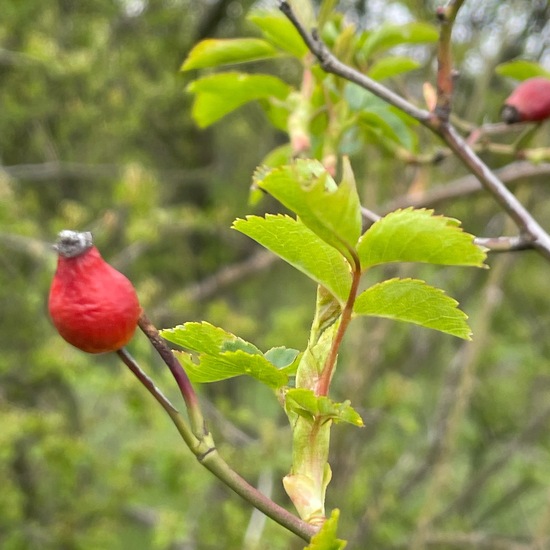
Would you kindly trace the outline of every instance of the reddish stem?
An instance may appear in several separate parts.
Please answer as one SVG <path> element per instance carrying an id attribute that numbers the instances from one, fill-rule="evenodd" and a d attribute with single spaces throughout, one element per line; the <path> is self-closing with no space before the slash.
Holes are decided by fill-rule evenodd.
<path id="1" fill-rule="evenodd" d="M 352 318 L 353 308 L 357 294 L 361 275 L 361 270 L 360 261 L 355 250 L 351 250 L 354 264 L 353 277 L 349 295 L 341 315 L 340 323 L 324 366 L 319 380 L 317 384 L 317 389 L 316 394 L 319 396 L 327 396 L 333 374 L 336 364 L 338 353 L 342 340 Z"/>

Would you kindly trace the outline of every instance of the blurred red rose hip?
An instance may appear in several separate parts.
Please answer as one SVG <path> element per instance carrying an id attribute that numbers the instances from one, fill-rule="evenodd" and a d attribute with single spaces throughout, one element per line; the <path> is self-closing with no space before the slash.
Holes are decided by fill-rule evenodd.
<path id="1" fill-rule="evenodd" d="M 141 311 L 138 299 L 133 285 L 126 277 L 104 261 L 97 249 L 93 244 L 91 233 L 65 230 L 59 233 L 56 248 L 58 255 L 57 269 L 50 290 L 48 307 L 51 318 L 60 335 L 69 343 L 85 352 L 96 353 L 115 351 L 126 345 L 134 334 Z"/>
<path id="2" fill-rule="evenodd" d="M 538 122 L 550 117 L 550 79 L 542 77 L 535 77 L 524 81 L 515 89 L 505 102 L 501 112 L 501 116 L 504 121 L 509 124 L 520 122 Z"/>

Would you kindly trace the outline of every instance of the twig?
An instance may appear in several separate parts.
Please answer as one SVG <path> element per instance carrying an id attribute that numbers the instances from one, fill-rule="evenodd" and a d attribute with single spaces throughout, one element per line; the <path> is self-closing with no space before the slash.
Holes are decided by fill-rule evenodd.
<path id="1" fill-rule="evenodd" d="M 533 242 L 521 236 L 500 236 L 498 237 L 478 237 L 474 239 L 475 244 L 486 248 L 492 252 L 505 252 L 529 250 L 533 248 Z"/>
<path id="2" fill-rule="evenodd" d="M 124 347 L 116 352 L 119 357 L 141 383 L 164 409 L 170 417 L 184 440 L 190 449 L 196 449 L 199 445 L 199 441 L 191 431 L 189 427 L 181 416 L 176 408 L 164 395 L 157 387 L 151 378 L 142 370 L 134 359 Z"/>
<path id="3" fill-rule="evenodd" d="M 444 7 L 438 8 L 436 13 L 441 25 L 441 30 L 438 43 L 438 52 L 437 57 L 438 61 L 437 80 L 437 100 L 435 109 L 435 113 L 442 122 L 447 123 L 450 117 L 455 75 L 452 68 L 451 41 L 452 30 L 456 16 L 464 0 L 452 0 Z"/>
<path id="4" fill-rule="evenodd" d="M 208 434 L 197 397 L 193 387 L 186 373 L 172 351 L 161 336 L 156 328 L 143 312 L 138 323 L 140 328 L 151 342 L 165 363 L 169 368 L 177 384 L 184 399 L 191 422 L 192 429 L 195 436 L 200 440 Z"/>

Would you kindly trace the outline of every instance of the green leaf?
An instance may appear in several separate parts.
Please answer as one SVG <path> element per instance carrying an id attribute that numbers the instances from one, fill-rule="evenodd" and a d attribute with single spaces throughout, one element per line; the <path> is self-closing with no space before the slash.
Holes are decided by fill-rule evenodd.
<path id="1" fill-rule="evenodd" d="M 550 72 L 538 63 L 525 60 L 517 60 L 501 64 L 496 67 L 496 73 L 502 76 L 516 79 L 522 81 L 533 77 L 542 76 L 550 78 Z"/>
<path id="2" fill-rule="evenodd" d="M 373 224 L 360 239 L 357 249 L 361 260 L 362 269 L 389 262 L 421 262 L 434 264 L 472 266 L 482 267 L 486 255 L 482 248 L 474 244 L 474 237 L 460 229 L 458 220 L 441 216 L 434 216 L 432 210 L 406 208 L 390 213 Z"/>
<path id="3" fill-rule="evenodd" d="M 258 185 L 277 199 L 285 206 L 296 213 L 304 224 L 322 239 L 345 255 L 349 262 L 353 262 L 353 257 L 350 251 L 354 249 L 361 232 L 361 220 L 360 205 L 352 170 L 348 160 L 344 158 L 342 182 L 338 186 L 319 161 L 298 159 L 294 164 L 271 170 L 261 179 L 257 179 Z"/>
<path id="4" fill-rule="evenodd" d="M 409 150 L 415 150 L 417 139 L 416 133 L 411 130 L 411 118 L 405 120 L 395 112 L 390 106 L 370 92 L 361 88 L 353 83 L 347 83 L 344 91 L 345 97 L 351 109 L 359 114 L 358 120 L 363 127 L 368 130 L 376 136 L 385 138 L 398 143 Z"/>
<path id="5" fill-rule="evenodd" d="M 327 519 L 322 526 L 319 532 L 313 536 L 309 545 L 303 550 L 343 550 L 348 543 L 344 540 L 337 538 L 337 530 L 340 511 L 337 509 L 333 509 L 330 518 Z"/>
<path id="6" fill-rule="evenodd" d="M 254 100 L 270 98 L 284 99 L 292 91 L 291 87 L 277 77 L 266 75 L 253 75 L 236 72 L 230 72 L 206 76 L 190 83 L 186 90 L 196 95 L 192 109 L 192 115 L 196 123 L 201 127 L 207 127 L 232 111 L 246 103 Z"/>
<path id="7" fill-rule="evenodd" d="M 374 63 L 368 72 L 368 76 L 373 79 L 379 81 L 399 75 L 416 69 L 421 66 L 419 62 L 409 57 L 401 56 L 393 56 L 384 58 Z"/>
<path id="8" fill-rule="evenodd" d="M 167 340 L 175 344 L 195 352 L 214 355 L 227 351 L 241 350 L 251 354 L 257 354 L 262 355 L 262 352 L 254 345 L 238 337 L 233 334 L 211 324 L 206 322 L 189 322 L 170 329 L 165 329 L 160 332 L 161 336 Z"/>
<path id="9" fill-rule="evenodd" d="M 351 286 L 351 274 L 349 265 L 341 254 L 310 230 L 300 221 L 285 215 L 268 215 L 264 218 L 256 216 L 247 216 L 246 220 L 238 219 L 233 223 L 233 228 L 248 236 L 279 256 L 297 269 L 311 278 L 319 284 L 325 287 L 342 303 L 346 302 Z"/>
<path id="10" fill-rule="evenodd" d="M 190 322 L 171 329 L 161 330 L 161 336 L 171 342 L 200 354 L 197 360 L 185 352 L 176 352 L 179 359 L 192 382 L 201 383 L 213 382 L 242 375 L 248 375 L 273 388 L 280 388 L 288 383 L 289 365 L 285 365 L 286 369 L 280 369 L 276 366 L 254 345 L 220 328 L 205 322 Z M 292 354 L 296 350 L 287 350 L 287 360 Z"/>
<path id="11" fill-rule="evenodd" d="M 467 315 L 457 308 L 458 302 L 445 294 L 443 290 L 427 285 L 423 280 L 407 279 L 391 279 L 372 286 L 357 297 L 354 307 L 354 314 L 382 317 L 413 323 L 419 325 L 469 340 L 471 335 L 470 329 L 466 321 Z"/>
<path id="12" fill-rule="evenodd" d="M 415 44 L 437 42 L 439 34 L 436 26 L 421 22 L 412 22 L 402 25 L 394 25 L 388 24 L 384 25 L 379 29 L 371 33 L 365 41 L 362 50 L 363 55 L 368 58 L 374 54 L 402 44 Z"/>
<path id="13" fill-rule="evenodd" d="M 389 123 L 386 117 L 375 112 L 364 111 L 359 114 L 358 119 L 361 128 L 374 136 L 375 141 L 378 141 L 383 138 L 402 145 L 408 149 L 410 149 L 411 142 L 407 140 L 405 144 L 401 138 L 401 137 Z"/>
<path id="14" fill-rule="evenodd" d="M 255 12 L 247 17 L 250 21 L 260 28 L 266 39 L 279 48 L 299 58 L 304 57 L 309 51 L 295 27 L 286 17 L 279 13 L 265 12 Z"/>
<path id="15" fill-rule="evenodd" d="M 202 354 L 197 364 L 189 354 L 180 352 L 176 353 L 190 379 L 194 383 L 209 383 L 243 375 L 248 375 L 274 389 L 287 385 L 288 377 L 286 373 L 276 367 L 262 355 L 250 354 L 238 349 L 238 351 L 226 352 L 215 355 Z"/>
<path id="16" fill-rule="evenodd" d="M 242 38 L 238 39 L 207 39 L 200 42 L 192 49 L 181 68 L 182 72 L 194 69 L 199 69 L 246 62 L 275 57 L 278 53 L 269 43 L 263 40 L 254 38 Z"/>
<path id="17" fill-rule="evenodd" d="M 278 368 L 281 369 L 287 368 L 293 364 L 299 356 L 300 352 L 294 349 L 283 347 L 273 347 L 265 353 L 264 356 L 268 361 Z"/>
<path id="18" fill-rule="evenodd" d="M 285 405 L 288 410 L 292 411 L 305 418 L 312 420 L 316 418 L 321 418 L 325 420 L 332 420 L 336 422 L 344 422 L 352 424 L 363 428 L 364 424 L 360 416 L 351 406 L 348 400 L 342 403 L 334 402 L 325 396 L 316 396 L 312 390 L 300 388 L 292 388 L 287 391 L 285 395 Z"/>

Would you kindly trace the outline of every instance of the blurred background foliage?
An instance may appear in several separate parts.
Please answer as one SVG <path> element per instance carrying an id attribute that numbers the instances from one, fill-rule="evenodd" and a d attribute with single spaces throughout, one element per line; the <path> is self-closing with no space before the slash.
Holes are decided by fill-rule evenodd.
<path id="1" fill-rule="evenodd" d="M 271 521 L 266 523 L 202 469 L 180 442 L 168 419 L 114 357 L 84 355 L 62 342 L 46 316 L 46 299 L 56 260 L 50 245 L 61 228 L 91 230 L 104 257 L 133 280 L 145 310 L 159 327 L 206 319 L 267 349 L 275 344 L 304 349 L 313 308 L 315 287 L 290 267 L 271 260 L 252 243 L 228 228 L 235 217 L 279 208 L 267 199 L 252 207 L 247 204 L 252 171 L 268 153 L 288 140 L 283 132 L 273 129 L 258 104 L 248 104 L 208 129 L 198 130 L 190 115 L 192 97 L 183 90 L 192 78 L 178 69 L 194 44 L 206 37 L 258 36 L 258 31 L 245 17 L 252 1 L 122 0 L 3 0 L 0 21 L 0 367 L 0 546 L 4 549 L 300 549 L 302 544 Z M 550 265 L 533 252 L 490 256 L 488 271 L 403 266 L 383 273 L 425 277 L 458 298 L 471 319 L 475 340 L 466 344 L 436 333 L 382 320 L 357 320 L 347 337 L 334 390 L 335 399 L 349 399 L 365 418 L 366 429 L 343 426 L 334 429 L 328 506 L 342 509 L 341 532 L 353 548 L 548 548 L 550 534 L 550 295 L 547 290 Z M 519 58 L 535 61 L 550 70 L 550 6 L 546 0 L 465 1 L 455 32 L 455 60 L 461 71 L 456 94 L 456 115 L 475 125 L 498 121 L 498 110 L 515 83 L 495 73 L 497 65 Z M 278 406 L 269 391 L 249 380 L 235 380 L 200 388 L 216 438 L 227 461 L 280 502 L 287 502 L 280 481 L 290 463 L 289 434 Z M 352 135 L 348 146 L 364 205 L 378 212 L 402 195 L 419 196 L 466 174 L 452 157 L 437 163 L 408 162 L 374 138 L 354 150 Z M 384 23 L 434 22 L 435 1 L 341 1 L 339 11 L 362 32 L 371 32 Z M 488 196 L 478 193 L 435 204 L 436 211 L 461 219 L 467 231 L 485 237 L 515 232 Z M 434 80 L 434 44 L 390 47 L 383 55 L 408 55 L 419 63 L 414 71 L 385 80 L 386 84 L 422 106 L 422 82 Z M 541 222 L 550 218 L 550 206 L 543 176 L 513 180 L 518 195 Z M 175 402 L 178 394 L 144 337 L 137 334 L 129 349 Z M 294 61 L 282 59 L 252 65 L 299 87 L 301 74 Z M 441 145 L 423 130 L 414 130 L 417 153 L 435 154 Z M 488 149 L 482 157 L 496 169 L 515 159 Z M 549 147 L 548 124 L 535 135 L 533 146 Z M 333 30 L 338 34 L 345 19 L 336 17 Z"/>

